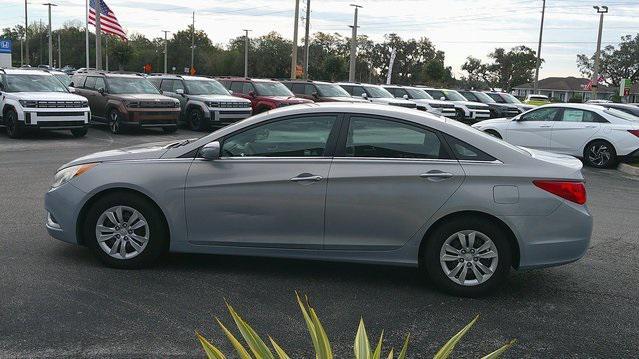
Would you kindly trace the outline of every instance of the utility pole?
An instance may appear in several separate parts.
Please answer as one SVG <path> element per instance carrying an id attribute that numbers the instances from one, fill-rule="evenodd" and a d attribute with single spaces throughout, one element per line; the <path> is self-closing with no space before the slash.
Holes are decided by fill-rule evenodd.
<path id="1" fill-rule="evenodd" d="M 95 14 L 95 18 L 96 40 L 96 47 L 95 58 L 96 56 L 95 66 L 96 70 L 102 70 L 102 64 L 101 41 L 101 25 L 100 21 L 101 13 L 101 1 L 96 1 Z"/>
<path id="2" fill-rule="evenodd" d="M 293 42 L 292 51 L 291 68 L 290 79 L 296 79 L 297 56 L 298 34 L 299 10 L 299 4 L 300 0 L 295 0 L 295 4 L 294 27 Z"/>
<path id="3" fill-rule="evenodd" d="M 593 76 L 591 85 L 592 97 L 593 101 L 597 99 L 598 81 L 599 76 L 600 60 L 600 53 L 602 33 L 603 26 L 604 14 L 608 12 L 608 6 L 592 6 L 597 12 L 600 16 L 599 26 L 598 31 L 597 45 L 596 49 Z"/>
<path id="4" fill-rule="evenodd" d="M 190 70 L 191 72 L 194 67 L 194 58 L 195 40 L 195 31 L 194 27 L 195 21 L 195 13 L 193 10 L 192 27 L 192 35 L 191 54 Z"/>
<path id="5" fill-rule="evenodd" d="M 25 65 L 24 64 L 23 49 L 23 39 L 21 39 L 20 42 L 20 54 L 21 58 L 20 63 L 21 61 L 21 66 Z"/>
<path id="6" fill-rule="evenodd" d="M 49 66 L 53 68 L 53 49 L 52 42 L 51 15 L 51 7 L 53 6 L 57 6 L 56 4 L 50 3 L 46 3 L 42 5 L 49 7 L 48 8 L 48 56 Z"/>
<path id="7" fill-rule="evenodd" d="M 109 65 L 108 48 L 108 40 L 109 36 L 105 36 L 105 70 L 108 71 L 109 71 Z"/>
<path id="8" fill-rule="evenodd" d="M 355 82 L 356 62 L 357 41 L 358 15 L 358 9 L 363 7 L 355 4 L 349 4 L 355 8 L 354 15 L 354 22 L 352 26 L 352 33 L 350 54 L 349 75 L 349 82 Z"/>
<path id="9" fill-rule="evenodd" d="M 305 38 L 304 45 L 305 49 L 304 54 L 305 54 L 304 59 L 304 69 L 303 78 L 308 80 L 309 57 L 309 43 L 310 21 L 310 0 L 307 0 L 306 8 L 305 29 Z"/>
<path id="10" fill-rule="evenodd" d="M 89 32 L 89 11 L 88 0 L 85 0 L 85 48 L 86 68 L 88 69 L 90 66 L 90 61 Z"/>
<path id="11" fill-rule="evenodd" d="M 245 32 L 245 45 L 244 64 L 244 77 L 247 78 L 248 76 L 248 54 L 249 40 L 248 33 L 253 30 L 244 29 L 243 31 Z"/>
<path id="12" fill-rule="evenodd" d="M 26 60 L 25 64 L 29 66 L 29 55 L 28 36 L 28 20 L 27 7 L 28 5 L 27 0 L 25 0 L 24 12 L 25 16 L 25 33 L 24 37 L 25 41 L 25 55 Z"/>
<path id="13" fill-rule="evenodd" d="M 539 39 L 537 55 L 536 61 L 535 80 L 534 82 L 533 93 L 538 93 L 539 72 L 541 64 L 541 52 L 543 33 L 546 0 L 543 0 L 542 11 L 540 30 L 539 35 Z"/>
<path id="14" fill-rule="evenodd" d="M 61 36 L 60 31 L 61 33 L 60 29 L 57 34 L 58 36 L 58 68 L 60 68 L 62 67 L 61 56 Z"/>
<path id="15" fill-rule="evenodd" d="M 168 44 L 167 34 L 171 31 L 164 30 L 160 30 L 165 33 L 164 34 L 164 74 L 167 74 L 167 57 L 168 59 L 167 52 L 167 42 Z"/>

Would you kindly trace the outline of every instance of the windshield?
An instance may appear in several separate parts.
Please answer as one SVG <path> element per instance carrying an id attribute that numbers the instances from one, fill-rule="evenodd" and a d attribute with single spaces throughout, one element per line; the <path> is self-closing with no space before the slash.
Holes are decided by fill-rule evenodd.
<path id="1" fill-rule="evenodd" d="M 53 75 L 59 80 L 66 86 L 69 86 L 71 82 L 71 77 L 68 75 L 64 73 L 57 73 Z"/>
<path id="2" fill-rule="evenodd" d="M 548 97 L 547 96 L 539 95 L 529 95 L 528 99 L 532 100 L 547 101 L 548 99 Z"/>
<path id="3" fill-rule="evenodd" d="M 185 82 L 188 93 L 192 95 L 229 95 L 229 92 L 218 82 L 214 80 L 187 80 Z"/>
<path id="4" fill-rule="evenodd" d="M 283 96 L 292 97 L 295 95 L 291 91 L 282 84 L 278 82 L 252 82 L 255 87 L 257 94 L 261 96 Z"/>
<path id="5" fill-rule="evenodd" d="M 465 97 L 468 101 L 477 102 L 481 102 L 472 92 L 468 91 L 460 91 L 459 93 Z"/>
<path id="6" fill-rule="evenodd" d="M 367 91 L 369 96 L 373 98 L 394 98 L 394 97 L 391 93 L 384 89 L 380 87 L 372 86 L 364 86 L 365 90 Z"/>
<path id="7" fill-rule="evenodd" d="M 635 106 L 621 106 L 617 107 L 613 106 L 608 107 L 608 105 L 602 105 L 605 107 L 621 111 L 635 116 L 639 116 L 639 107 Z"/>
<path id="8" fill-rule="evenodd" d="M 450 90 L 442 90 L 442 91 L 447 99 L 453 101 L 467 101 L 463 96 L 456 91 Z"/>
<path id="9" fill-rule="evenodd" d="M 108 77 L 108 84 L 110 93 L 115 94 L 159 94 L 159 92 L 147 79 L 140 77 Z"/>
<path id="10" fill-rule="evenodd" d="M 496 103 L 496 101 L 492 98 L 486 94 L 482 92 L 474 92 L 473 94 L 478 98 L 480 102 L 485 103 Z"/>
<path id="11" fill-rule="evenodd" d="M 607 108 L 609 109 L 604 110 L 605 113 L 612 116 L 626 120 L 630 121 L 637 122 L 639 121 L 639 117 L 636 116 L 625 112 L 623 111 L 612 108 Z"/>
<path id="12" fill-rule="evenodd" d="M 6 91 L 9 92 L 68 92 L 67 88 L 56 78 L 52 75 L 22 74 L 7 74 L 6 77 L 7 86 Z"/>
<path id="13" fill-rule="evenodd" d="M 408 92 L 413 99 L 433 99 L 430 95 L 423 90 L 419 89 L 406 88 L 405 90 Z"/>
<path id="14" fill-rule="evenodd" d="M 325 84 L 315 83 L 318 93 L 322 97 L 351 97 L 349 93 L 345 91 L 342 87 L 332 84 Z"/>
<path id="15" fill-rule="evenodd" d="M 504 93 L 505 94 L 501 94 L 501 96 L 507 103 L 520 104 L 521 104 L 521 101 L 514 96 L 510 94 Z"/>

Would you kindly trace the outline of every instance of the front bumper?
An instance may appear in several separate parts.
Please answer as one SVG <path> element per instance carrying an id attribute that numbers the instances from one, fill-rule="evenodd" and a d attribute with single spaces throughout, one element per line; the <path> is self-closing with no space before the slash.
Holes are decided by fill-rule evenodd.
<path id="1" fill-rule="evenodd" d="M 46 226 L 47 231 L 51 237 L 69 243 L 76 244 L 80 244 L 77 231 L 77 219 L 85 199 L 86 194 L 71 183 L 67 183 L 55 189 L 50 189 L 45 195 L 45 209 L 47 213 Z"/>
<path id="2" fill-rule="evenodd" d="M 126 120 L 121 123 L 129 126 L 148 127 L 170 127 L 177 126 L 179 117 L 181 112 L 180 108 L 172 108 L 146 109 L 143 108 L 139 109 L 127 109 Z"/>
<path id="3" fill-rule="evenodd" d="M 209 109 L 209 115 L 208 120 L 211 125 L 226 125 L 234 123 L 249 117 L 252 115 L 252 111 L 251 106 L 247 108 L 235 109 L 223 109 L 225 108 L 217 109 Z"/>
<path id="4" fill-rule="evenodd" d="M 90 115 L 90 111 L 87 107 L 86 109 L 54 109 L 48 110 L 40 109 L 32 111 L 24 111 L 22 118 L 23 123 L 26 128 L 51 129 L 67 129 L 82 128 L 88 126 Z"/>

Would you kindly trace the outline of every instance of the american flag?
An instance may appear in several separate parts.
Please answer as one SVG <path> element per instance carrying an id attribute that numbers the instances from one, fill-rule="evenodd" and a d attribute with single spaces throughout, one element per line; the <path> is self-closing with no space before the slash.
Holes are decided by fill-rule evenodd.
<path id="1" fill-rule="evenodd" d="M 111 34 L 119 37 L 126 41 L 127 39 L 123 29 L 120 25 L 115 15 L 103 0 L 99 0 L 100 14 L 100 19 L 101 31 L 105 33 Z M 95 26 L 95 14 L 96 0 L 91 0 L 90 0 L 89 7 L 89 23 Z"/>

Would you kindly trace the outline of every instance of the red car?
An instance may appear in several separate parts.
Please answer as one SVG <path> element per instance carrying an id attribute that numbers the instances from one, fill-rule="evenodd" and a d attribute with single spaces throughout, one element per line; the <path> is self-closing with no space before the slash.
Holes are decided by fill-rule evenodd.
<path id="1" fill-rule="evenodd" d="M 313 101 L 297 97 L 285 86 L 279 82 L 265 79 L 256 79 L 237 77 L 222 77 L 216 79 L 232 92 L 232 95 L 251 100 L 252 104 L 253 114 L 256 114 L 280 107 L 306 103 L 313 103 Z"/>

